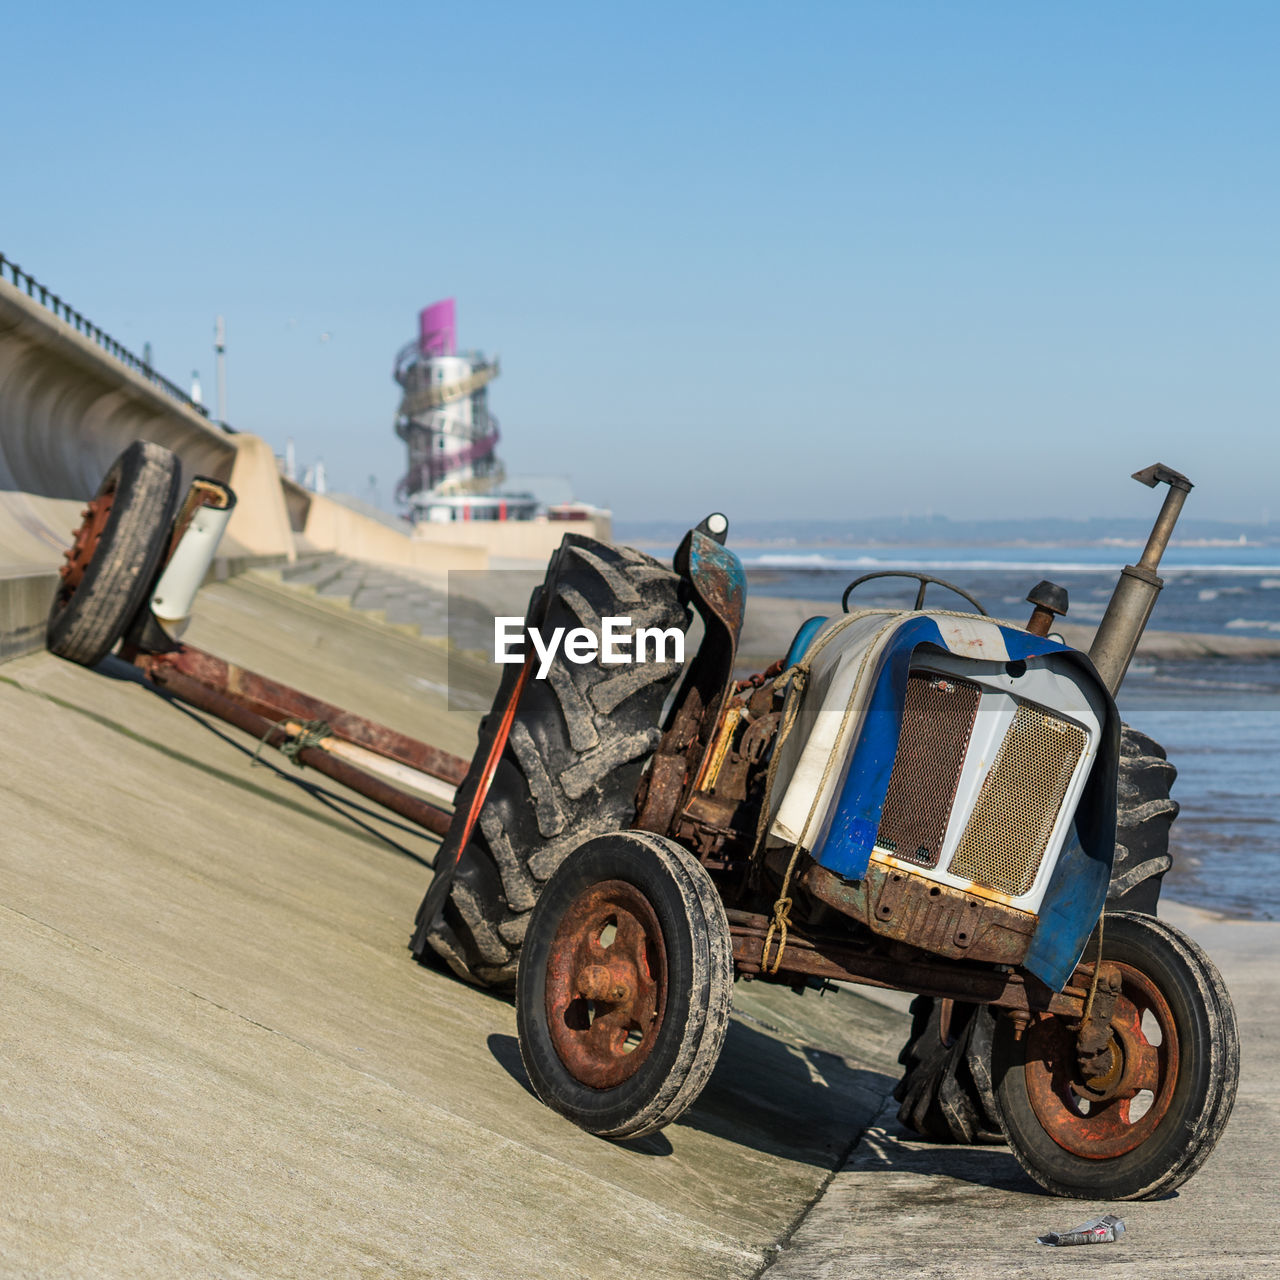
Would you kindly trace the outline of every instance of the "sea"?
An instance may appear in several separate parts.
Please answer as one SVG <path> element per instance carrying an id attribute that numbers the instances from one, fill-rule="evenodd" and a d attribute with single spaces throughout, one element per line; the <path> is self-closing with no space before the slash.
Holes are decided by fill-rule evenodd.
<path id="1" fill-rule="evenodd" d="M 1188 661 L 1135 661 L 1117 700 L 1124 720 L 1161 742 L 1178 771 L 1172 794 L 1182 807 L 1171 833 L 1172 869 L 1163 883 L 1165 896 L 1231 916 L 1265 920 L 1280 919 L 1280 658 L 1259 656 Z M 815 613 L 838 611 L 845 586 L 860 575 L 890 570 L 918 571 L 947 579 L 974 595 L 993 616 L 1020 618 L 1030 613 L 1026 593 L 1043 578 L 1067 588 L 1071 607 L 1064 621 L 1095 624 L 1101 619 L 1121 566 L 1142 554 L 1137 545 L 887 545 L 865 546 L 742 544 L 734 546 L 747 569 L 749 597 L 759 595 L 813 600 Z M 1222 543 L 1169 547 L 1160 570 L 1166 582 L 1148 627 L 1152 629 L 1280 640 L 1280 546 Z M 910 606 L 914 600 L 915 583 L 879 579 L 857 588 L 849 604 Z M 928 602 L 944 609 L 969 607 L 939 587 L 930 587 Z M 644 549 L 669 557 L 673 548 L 653 545 Z"/>

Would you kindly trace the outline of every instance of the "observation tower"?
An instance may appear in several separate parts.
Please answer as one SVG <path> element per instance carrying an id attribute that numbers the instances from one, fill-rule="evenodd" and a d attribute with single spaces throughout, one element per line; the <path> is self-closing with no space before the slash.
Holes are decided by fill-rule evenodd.
<path id="1" fill-rule="evenodd" d="M 506 494 L 496 491 L 506 476 L 495 450 L 499 439 L 498 422 L 488 410 L 488 385 L 500 373 L 497 359 L 489 360 L 480 351 L 457 351 L 455 301 L 451 298 L 428 306 L 419 313 L 419 337 L 399 351 L 393 376 L 404 392 L 396 419 L 396 433 L 408 446 L 409 470 L 397 488 L 397 499 L 409 506 L 411 520 L 446 523 L 457 520 L 526 520 L 533 517 L 537 504 L 532 494 Z"/>

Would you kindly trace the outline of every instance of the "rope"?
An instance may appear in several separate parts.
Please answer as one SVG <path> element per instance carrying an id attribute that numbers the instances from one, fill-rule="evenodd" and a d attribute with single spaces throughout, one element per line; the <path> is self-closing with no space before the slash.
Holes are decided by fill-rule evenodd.
<path id="1" fill-rule="evenodd" d="M 279 745 L 279 751 L 297 767 L 301 769 L 305 767 L 298 757 L 301 752 L 310 748 L 318 747 L 327 739 L 334 736 L 332 726 L 324 720 L 312 720 L 304 723 L 294 731 L 279 724 L 272 723 L 259 741 L 251 763 L 256 764 L 260 756 L 261 750 L 273 732 L 282 728 L 291 735 L 287 740 Z"/>
<path id="2" fill-rule="evenodd" d="M 750 860 L 752 878 L 757 880 L 763 861 L 764 843 L 770 819 L 770 800 L 783 747 L 797 718 L 808 676 L 808 669 L 800 663 L 780 675 L 779 680 L 788 686 L 782 721 L 770 760 L 754 844 Z M 792 899 L 788 896 L 791 874 L 797 857 L 794 850 L 785 876 L 781 893 L 774 906 L 774 915 L 764 941 L 761 964 L 764 971 L 777 973 L 785 949 Z M 768 964 L 769 950 L 776 930 L 780 932 L 777 955 L 772 970 Z"/>
<path id="3" fill-rule="evenodd" d="M 322 720 L 306 721 L 291 739 L 280 745 L 279 749 L 283 755 L 299 768 L 305 767 L 298 758 L 300 752 L 313 747 L 319 747 L 324 740 L 333 736 L 332 726 Z"/>
<path id="4" fill-rule="evenodd" d="M 787 893 L 795 860 L 794 854 L 784 878 L 783 895 L 776 900 L 774 907 L 774 915 L 768 928 L 762 950 L 761 965 L 762 971 L 776 974 L 780 968 L 786 944 L 792 899 Z M 769 963 L 769 949 L 776 932 L 778 936 L 778 948 L 772 967 Z"/>
<path id="5" fill-rule="evenodd" d="M 1102 963 L 1105 912 L 1105 908 L 1098 922 L 1098 938 L 1093 973 L 1081 1023 L 1082 1027 L 1090 1019 L 1098 986 Z"/>

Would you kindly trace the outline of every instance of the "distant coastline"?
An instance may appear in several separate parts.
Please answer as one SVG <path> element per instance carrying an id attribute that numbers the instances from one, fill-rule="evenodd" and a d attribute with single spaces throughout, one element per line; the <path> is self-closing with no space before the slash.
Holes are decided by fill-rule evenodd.
<path id="1" fill-rule="evenodd" d="M 824 611 L 811 599 L 754 595 L 750 600 L 739 648 L 739 668 L 766 666 L 783 653 L 803 621 Z M 1166 661 L 1191 661 L 1203 659 L 1221 659 L 1248 661 L 1280 658 L 1280 640 L 1256 635 L 1229 635 L 1148 629 L 1139 643 L 1138 657 Z M 1054 629 L 1065 642 L 1075 648 L 1087 651 L 1095 630 L 1094 626 L 1064 623 Z M 1022 626 L 1026 619 L 1006 619 L 1010 625 Z M 833 614 L 840 612 L 837 601 L 828 611 Z"/>
<path id="2" fill-rule="evenodd" d="M 735 520 L 730 509 L 730 544 L 737 548 L 781 548 L 804 545 L 828 548 L 917 546 L 935 548 L 963 545 L 997 548 L 1142 547 L 1150 530 L 1150 520 L 1137 518 L 954 520 L 939 516 L 904 516 L 873 519 L 821 520 L 807 519 Z M 1208 520 L 1185 516 L 1171 545 L 1176 548 L 1280 547 L 1280 523 Z M 615 517 L 615 534 L 624 542 L 676 545 L 688 527 L 706 512 L 692 513 L 688 523 L 665 520 L 630 520 Z"/>

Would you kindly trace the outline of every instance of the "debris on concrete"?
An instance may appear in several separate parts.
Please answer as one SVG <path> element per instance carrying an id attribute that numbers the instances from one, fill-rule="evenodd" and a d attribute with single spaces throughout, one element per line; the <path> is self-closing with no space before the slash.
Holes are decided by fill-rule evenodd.
<path id="1" fill-rule="evenodd" d="M 1063 1233 L 1050 1233 L 1037 1237 L 1037 1242 L 1043 1245 L 1058 1246 L 1109 1243 L 1114 1242 L 1126 1231 L 1124 1220 L 1113 1215 L 1105 1215 Z"/>

